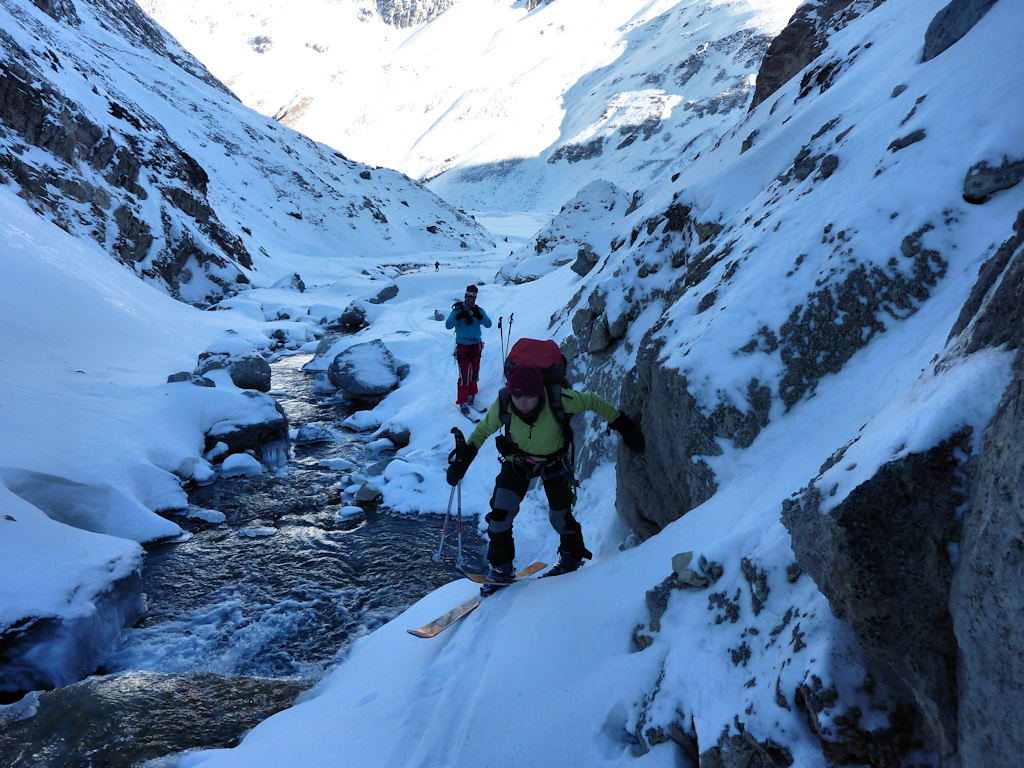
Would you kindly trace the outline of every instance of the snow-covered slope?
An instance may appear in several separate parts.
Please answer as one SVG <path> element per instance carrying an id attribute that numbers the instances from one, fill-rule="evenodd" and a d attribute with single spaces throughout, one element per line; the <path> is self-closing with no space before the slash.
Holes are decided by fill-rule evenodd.
<path id="1" fill-rule="evenodd" d="M 332 149 L 293 132 L 243 106 L 129 0 L 106 2 L 50 3 L 45 12 L 30 2 L 5 3 L 0 12 L 0 56 L 5 64 L 0 83 L 1 148 L 0 183 L 15 184 L 38 212 L 68 231 L 93 238 L 120 261 L 184 300 L 205 304 L 250 282 L 268 285 L 296 267 L 313 279 L 324 259 L 345 258 L 356 272 L 370 260 L 415 250 L 454 250 L 487 242 L 481 229 L 402 174 L 352 163 Z"/>
<path id="2" fill-rule="evenodd" d="M 372 310 L 371 324 L 351 340 L 381 339 L 410 370 L 400 386 L 361 420 L 408 427 L 411 439 L 376 482 L 388 506 L 405 514 L 438 513 L 449 493 L 443 477 L 452 421 L 437 415 L 453 379 L 449 333 L 429 318 L 469 282 L 482 282 L 480 302 L 492 316 L 515 317 L 515 336 L 557 337 L 573 355 L 572 378 L 643 419 L 647 451 L 631 457 L 599 420 L 576 424 L 582 483 L 577 511 L 594 558 L 580 572 L 502 591 L 456 627 L 430 642 L 406 634 L 474 593 L 464 580 L 448 584 L 354 646 L 348 658 L 299 704 L 256 727 L 237 748 L 169 758 L 181 768 L 290 765 L 499 766 L 510 765 L 646 766 L 1009 765 L 1024 749 L 1018 724 L 1022 671 L 1011 648 L 1020 631 L 1018 478 L 1024 477 L 1020 287 L 1024 256 L 1024 160 L 1015 139 L 1024 133 L 1023 7 L 1009 0 L 955 5 L 986 7 L 939 56 L 921 61 L 929 28 L 945 0 L 813 0 L 809 12 L 841 9 L 817 59 L 752 112 L 726 112 L 699 158 L 679 159 L 647 185 L 588 185 L 538 237 L 492 252 L 443 254 L 445 270 L 390 272 L 398 296 Z M 89 342 L 113 363 L 82 395 L 75 384 L 91 370 L 68 353 L 48 356 L 38 348 L 56 336 L 83 337 L 24 305 L 25 364 L 6 374 L 31 408 L 3 425 L 58 421 L 46 408 L 64 396 L 74 407 L 102 402 L 94 417 L 142 416 L 167 386 L 154 377 L 230 322 L 244 334 L 266 334 L 266 312 L 290 304 L 308 313 L 328 297 L 338 307 L 379 287 L 339 265 L 342 279 L 303 295 L 284 288 L 246 292 L 215 314 L 146 307 L 151 295 L 126 273 L 90 272 L 106 288 L 94 304 L 50 271 L 50 259 L 38 269 L 55 300 L 137 328 L 122 351 Z M 145 489 L 171 489 L 174 459 L 194 458 L 203 410 L 190 400 L 176 404 L 166 442 L 100 441 L 130 468 L 142 469 Z M 76 243 L 7 195 L 5 236 L 27 266 L 40 246 L 90 264 L 97 249 Z M 552 559 L 557 544 L 541 494 L 533 492 L 515 521 L 519 560 Z M 485 511 L 495 469 L 493 441 L 483 449 L 462 484 L 467 510 Z M 74 565 L 86 583 L 105 558 L 129 564 L 133 548 L 104 545 Z M 485 398 L 501 384 L 501 361 L 492 329 L 480 378 Z M 58 396 L 33 398 L 26 371 L 36 362 L 49 372 Z M 164 317 L 195 342 L 160 348 Z M 523 200 L 499 185 L 488 202 L 500 214 Z M 20 445 L 59 462 L 55 446 L 42 437 Z M 141 390 L 109 385 L 118 366 Z M 69 467 L 86 470 L 84 437 Z M 526 19 L 574 4 L 555 0 Z M 594 256 L 561 263 L 588 243 Z M 712 17 L 735 4 L 701 3 Z M 426 26 L 403 40 L 427 39 Z"/>
<path id="3" fill-rule="evenodd" d="M 606 179 L 631 192 L 649 185 L 661 172 L 693 158 L 712 145 L 725 122 L 740 119 L 750 99 L 755 74 L 767 45 L 798 3 L 793 0 L 751 1 L 609 0 L 558 0 L 527 11 L 527 3 L 498 0 L 459 2 L 429 22 L 405 31 L 393 29 L 355 0 L 305 3 L 299 10 L 283 2 L 171 2 L 148 0 L 141 4 L 249 104 L 358 160 L 396 168 L 415 178 L 430 179 L 429 186 L 447 200 L 470 210 L 492 210 L 496 197 L 513 210 L 555 211 L 591 180 Z"/>
<path id="4" fill-rule="evenodd" d="M 648 189 L 640 206 L 622 217 L 617 238 L 584 277 L 565 264 L 543 277 L 502 291 L 501 309 L 514 309 L 523 336 L 555 335 L 576 351 L 575 375 L 643 418 L 649 448 L 641 459 L 619 450 L 615 482 L 605 458 L 615 444 L 598 424 L 580 424 L 576 443 L 587 446 L 579 510 L 599 557 L 578 573 L 501 592 L 444 637 L 424 642 L 404 633 L 467 597 L 474 587 L 458 582 L 438 591 L 362 642 L 310 699 L 260 725 L 234 750 L 198 753 L 180 760 L 187 768 L 294 764 L 453 765 L 800 765 L 958 764 L 957 746 L 985 740 L 991 755 L 1009 756 L 1018 742 L 1012 722 L 973 724 L 990 735 L 955 734 L 956 704 L 965 711 L 1008 689 L 976 677 L 955 693 L 957 641 L 970 648 L 970 620 L 956 626 L 925 611 L 924 600 L 950 599 L 949 580 L 959 561 L 955 536 L 904 524 L 917 496 L 927 500 L 933 525 L 955 527 L 973 481 L 968 456 L 985 454 L 981 436 L 1015 377 L 1014 347 L 967 345 L 949 335 L 974 288 L 980 265 L 999 248 L 1002 262 L 1020 258 L 1020 152 L 1014 141 L 1024 127 L 1020 5 L 1000 1 L 938 58 L 921 61 L 927 28 L 944 1 L 856 2 L 820 57 L 674 179 Z M 522 562 L 552 556 L 542 498 L 531 498 L 516 522 Z M 965 202 L 965 183 L 986 168 L 1005 169 L 983 206 Z M 646 541 L 619 552 L 611 508 L 614 488 L 619 508 Z M 849 540 L 875 546 L 845 572 L 831 526 L 844 525 Z M 487 498 L 492 472 L 474 465 L 465 482 L 469 497 Z M 941 471 L 916 475 L 911 468 L 935 451 L 949 458 Z M 894 473 L 888 496 L 864 501 L 863 492 Z M 798 565 L 793 542 L 817 529 L 821 551 L 802 543 Z M 590 228 L 605 227 L 607 211 L 595 206 Z M 688 569 L 671 558 L 686 550 L 697 554 Z M 385 498 L 405 499 L 400 487 L 384 487 Z"/>

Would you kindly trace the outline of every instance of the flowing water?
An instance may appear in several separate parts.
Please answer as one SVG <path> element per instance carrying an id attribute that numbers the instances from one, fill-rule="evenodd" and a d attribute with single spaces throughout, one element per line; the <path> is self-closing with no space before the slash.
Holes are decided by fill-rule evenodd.
<path id="1" fill-rule="evenodd" d="M 385 457 L 367 454 L 366 437 L 347 432 L 340 423 L 349 413 L 344 403 L 315 393 L 312 374 L 300 370 L 309 356 L 293 356 L 273 364 L 275 394 L 293 426 L 314 425 L 312 433 L 324 439 L 295 446 L 288 465 L 259 478 L 227 478 L 190 492 L 190 514 L 174 518 L 189 533 L 182 541 L 150 547 L 143 577 L 148 610 L 94 677 L 23 703 L 22 709 L 37 707 L 37 715 L 0 726 L 0 766 L 43 768 L 126 768 L 188 748 L 233 745 L 248 728 L 287 705 L 342 659 L 354 640 L 389 620 L 431 590 L 455 577 L 451 563 L 434 564 L 431 557 L 438 540 L 440 520 L 402 518 L 371 507 L 354 517 L 348 489 L 351 474 Z M 470 561 L 480 558 L 480 542 L 473 526 L 463 526 Z"/>

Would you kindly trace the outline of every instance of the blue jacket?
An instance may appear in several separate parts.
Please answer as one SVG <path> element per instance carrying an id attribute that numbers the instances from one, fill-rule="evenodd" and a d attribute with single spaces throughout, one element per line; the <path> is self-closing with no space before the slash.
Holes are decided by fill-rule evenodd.
<path id="1" fill-rule="evenodd" d="M 464 310 L 463 302 L 457 302 L 447 319 L 445 325 L 447 329 L 456 328 L 456 343 L 468 345 L 480 343 L 482 339 L 482 327 L 492 327 L 492 321 L 483 309 L 477 304 L 476 308 L 480 310 L 481 320 L 474 317 L 456 319 L 456 315 Z"/>

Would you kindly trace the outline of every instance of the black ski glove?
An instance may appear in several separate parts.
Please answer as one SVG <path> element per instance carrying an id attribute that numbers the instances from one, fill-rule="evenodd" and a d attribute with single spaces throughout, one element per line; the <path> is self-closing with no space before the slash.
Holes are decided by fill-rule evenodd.
<path id="1" fill-rule="evenodd" d="M 455 315 L 456 320 L 464 320 L 469 321 L 472 316 L 467 311 L 463 310 Z"/>
<path id="2" fill-rule="evenodd" d="M 446 475 L 446 480 L 450 486 L 455 486 L 461 481 L 477 453 L 477 449 L 471 444 L 465 443 L 460 451 L 458 447 L 449 454 L 449 464 Z"/>
<path id="3" fill-rule="evenodd" d="M 479 306 L 473 306 L 472 313 L 473 317 L 479 320 L 482 320 L 482 312 Z"/>
<path id="4" fill-rule="evenodd" d="M 627 447 L 634 452 L 643 452 L 645 449 L 645 440 L 639 425 L 628 416 L 623 413 L 610 423 L 609 428 L 619 432 Z"/>
<path id="5" fill-rule="evenodd" d="M 515 441 L 501 433 L 495 439 L 495 443 L 499 454 L 506 457 L 515 455 L 521 451 Z"/>

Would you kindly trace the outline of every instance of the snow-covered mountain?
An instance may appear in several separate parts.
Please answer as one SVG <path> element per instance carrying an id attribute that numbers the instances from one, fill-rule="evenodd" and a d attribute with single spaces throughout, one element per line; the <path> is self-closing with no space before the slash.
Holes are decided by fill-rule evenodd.
<path id="1" fill-rule="evenodd" d="M 128 0 L 108 3 L 6 3 L 1 10 L 0 51 L 5 65 L 0 81 L 1 181 L 16 185 L 35 208 L 67 231 L 92 237 L 122 263 L 189 302 L 207 303 L 249 283 L 269 284 L 282 276 L 274 268 L 275 257 L 285 254 L 309 260 L 309 277 L 322 259 L 351 256 L 354 270 L 362 257 L 378 258 L 419 249 L 456 249 L 486 242 L 479 227 L 397 172 L 360 165 L 245 108 L 196 61 Z"/>
<path id="2" fill-rule="evenodd" d="M 642 419 L 648 449 L 632 456 L 598 419 L 576 424 L 581 482 L 576 510 L 595 558 L 577 573 L 500 592 L 448 633 L 427 642 L 406 633 L 469 597 L 476 587 L 456 579 L 354 645 L 346 659 L 297 705 L 265 721 L 234 748 L 173 756 L 164 763 L 182 768 L 351 765 L 807 766 L 1014 765 L 1024 747 L 1018 724 L 1024 668 L 1013 650 L 1022 634 L 1019 535 L 1024 498 L 1024 300 L 1024 107 L 1024 8 L 1011 0 L 814 0 L 801 7 L 754 66 L 742 103 L 711 120 L 699 154 L 652 155 L 653 174 L 561 176 L 578 164 L 537 163 L 560 214 L 494 249 L 443 254 L 445 270 L 372 270 L 365 278 L 340 265 L 341 279 L 304 293 L 284 287 L 245 291 L 206 314 L 175 304 L 109 262 L 95 243 L 58 230 L 3 187 L 1 240 L 31 293 L 4 287 L 5 324 L 16 318 L 15 364 L 0 370 L 20 409 L 0 409 L 4 433 L 19 437 L 0 452 L 8 531 L 21 524 L 24 566 L 3 582 L 8 627 L 33 609 L 60 607 L 69 620 L 96 610 L 84 597 L 66 607 L 40 567 L 55 542 L 78 555 L 61 588 L 77 583 L 101 590 L 103 568 L 129 581 L 139 555 L 118 527 L 160 521 L 151 511 L 174 501 L 176 466 L 200 467 L 203 430 L 243 398 L 222 375 L 209 390 L 153 380 L 231 327 L 249 342 L 274 330 L 298 339 L 321 308 L 376 294 L 385 275 L 396 296 L 372 308 L 354 341 L 381 340 L 410 371 L 393 392 L 361 417 L 373 429 L 404 425 L 410 439 L 375 483 L 387 506 L 406 515 L 443 512 L 449 421 L 438 417 L 438 389 L 451 382 L 450 335 L 427 319 L 469 280 L 481 283 L 480 303 L 494 316 L 516 317 L 516 336 L 555 337 L 571 359 L 571 378 Z M 47 473 L 119 490 L 114 539 L 81 544 L 41 512 Z M 540 5 L 462 1 L 412 32 L 378 26 L 373 8 L 351 42 L 368 44 L 378 32 L 409 51 L 459 19 L 506 14 L 509 41 L 547 15 L 583 7 L 571 0 Z M 782 5 L 697 0 L 628 7 L 641 30 L 658 18 L 714 21 L 708 40 L 745 39 Z M 550 559 L 557 544 L 541 494 L 532 493 L 515 521 L 518 559 Z M 637 32 L 625 54 L 604 43 L 608 59 L 685 60 L 694 48 Z M 493 485 L 494 441 L 481 451 L 462 484 L 467 506 L 484 512 Z M 121 347 L 47 311 L 49 300 L 99 314 L 104 328 L 126 328 Z M 529 196 L 497 183 L 481 220 L 499 223 Z M 491 395 L 501 383 L 501 361 L 490 336 L 480 384 Z M 100 428 L 108 420 L 156 425 L 125 441 Z M 694 102 L 711 103 L 725 83 L 693 76 Z M 85 431 L 50 410 L 63 396 L 87 416 Z M 60 271 L 60 252 L 90 278 L 85 291 Z M 655 147 L 668 128 L 621 151 Z M 409 101 L 444 88 L 428 83 L 405 94 Z M 283 251 L 274 255 L 282 267 L 309 264 Z M 613 4 L 588 5 L 598 27 Z M 350 340 L 335 338 L 321 347 L 323 358 Z M 504 25 L 486 44 L 501 49 Z"/>
<path id="3" fill-rule="evenodd" d="M 442 197 L 468 210 L 490 210 L 495 197 L 516 210 L 555 211 L 590 181 L 607 180 L 631 192 L 648 186 L 663 173 L 673 172 L 712 146 L 725 122 L 740 120 L 748 105 L 762 54 L 798 3 L 790 0 L 697 3 L 674 0 L 562 0 L 544 4 L 490 0 L 457 3 L 428 23 L 397 31 L 356 0 L 305 3 L 299 11 L 285 2 L 170 2 L 147 0 L 142 6 L 191 49 L 248 104 L 359 160 L 394 168 L 423 180 Z M 339 104 L 350 114 L 340 120 Z"/>

